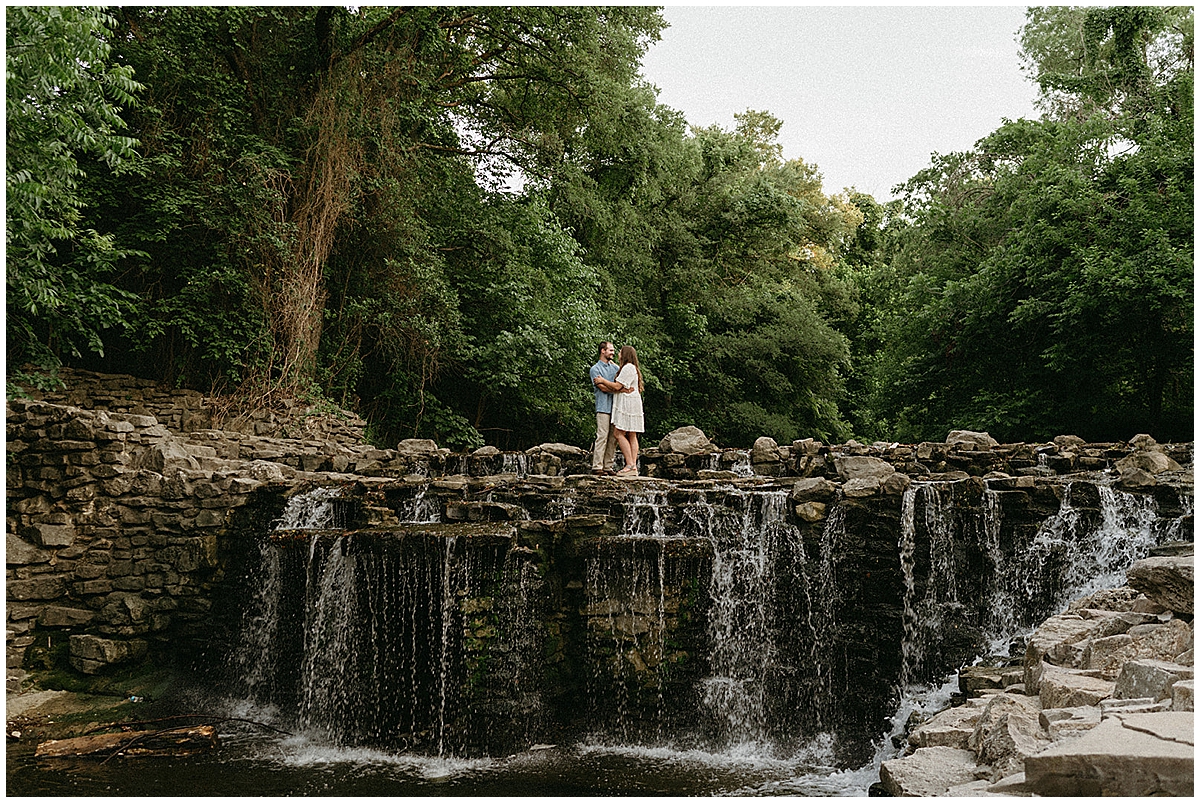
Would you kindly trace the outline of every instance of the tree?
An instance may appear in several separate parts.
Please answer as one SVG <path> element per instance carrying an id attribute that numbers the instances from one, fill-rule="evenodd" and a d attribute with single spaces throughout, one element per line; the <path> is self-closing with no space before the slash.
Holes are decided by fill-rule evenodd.
<path id="1" fill-rule="evenodd" d="M 1191 42 L 1191 15 L 1150 9 L 1034 10 L 1024 34 L 1029 62 L 1037 66 L 1052 119 L 1008 122 L 969 152 L 941 157 L 906 185 L 906 213 L 912 218 L 893 262 L 905 284 L 899 314 L 880 324 L 886 357 L 878 366 L 879 407 L 905 437 L 931 438 L 957 427 L 988 429 L 999 438 L 1018 440 L 1072 432 L 1093 440 L 1118 440 L 1145 431 L 1161 438 L 1191 438 L 1194 178 L 1191 50 L 1165 52 Z"/>
<path id="2" fill-rule="evenodd" d="M 140 88 L 128 67 L 113 64 L 105 37 L 113 24 L 111 16 L 98 10 L 63 7 L 12 7 L 6 11 L 6 152 L 7 344 L 11 374 L 27 379 L 18 366 L 29 360 L 52 370 L 63 353 L 78 356 L 85 350 L 103 352 L 102 329 L 122 324 L 131 298 L 108 282 L 114 263 L 131 252 L 120 249 L 112 234 L 84 225 L 86 194 L 80 186 L 87 173 L 126 173 L 135 162 L 136 140 L 121 133 L 125 128 L 120 107 L 133 105 Z"/>

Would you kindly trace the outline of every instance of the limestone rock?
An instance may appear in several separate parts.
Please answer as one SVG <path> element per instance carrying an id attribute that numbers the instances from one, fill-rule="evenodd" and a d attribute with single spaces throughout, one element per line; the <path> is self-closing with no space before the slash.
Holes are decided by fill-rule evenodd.
<path id="1" fill-rule="evenodd" d="M 1139 434 L 1128 440 L 1128 445 L 1135 450 L 1150 450 L 1161 451 L 1161 447 L 1153 437 L 1147 434 Z"/>
<path id="2" fill-rule="evenodd" d="M 166 438 L 161 441 L 150 445 L 134 458 L 133 467 L 150 470 L 162 475 L 183 470 L 196 470 L 200 468 L 199 463 L 187 450 L 183 445 L 170 438 Z"/>
<path id="3" fill-rule="evenodd" d="M 1045 664 L 1042 670 L 1039 686 L 1041 708 L 1063 708 L 1096 705 L 1104 699 L 1113 695 L 1114 683 L 1088 675 L 1081 671 Z"/>
<path id="4" fill-rule="evenodd" d="M 38 523 L 22 529 L 21 535 L 34 541 L 44 548 L 56 548 L 69 546 L 74 542 L 76 535 L 75 527 L 70 524 L 60 524 Z"/>
<path id="5" fill-rule="evenodd" d="M 26 565 L 42 563 L 48 563 L 55 554 L 51 551 L 38 548 L 12 533 L 7 533 L 6 538 L 6 564 L 11 565 Z"/>
<path id="6" fill-rule="evenodd" d="M 1041 672 L 1047 663 L 1067 667 L 1082 667 L 1084 651 L 1088 641 L 1094 637 L 1112 635 L 1109 620 L 1117 616 L 1114 612 L 1092 611 L 1086 609 L 1052 616 L 1040 625 L 1027 641 L 1024 662 L 1026 687 L 1029 693 L 1038 694 Z"/>
<path id="7" fill-rule="evenodd" d="M 919 749 L 909 756 L 882 762 L 880 776 L 884 789 L 892 796 L 944 796 L 950 788 L 986 778 L 991 774 L 989 768 L 977 766 L 974 753 L 969 750 L 935 746 Z"/>
<path id="8" fill-rule="evenodd" d="M 471 456 L 495 456 L 500 454 L 500 450 L 494 446 L 486 445 L 473 451 Z"/>
<path id="9" fill-rule="evenodd" d="M 408 457 L 426 457 L 437 454 L 439 449 L 435 441 L 428 439 L 419 439 L 413 438 L 403 440 L 398 443 L 395 449 L 401 456 Z"/>
<path id="10" fill-rule="evenodd" d="M 1190 712 L 1164 712 L 1162 713 L 1116 715 L 1078 737 L 1060 741 L 1025 760 L 1026 787 L 1035 794 L 1046 796 L 1117 796 L 1138 797 L 1159 795 L 1192 797 L 1194 790 L 1194 714 Z"/>
<path id="11" fill-rule="evenodd" d="M 899 472 L 895 472 L 882 480 L 880 484 L 881 490 L 886 494 L 894 496 L 899 496 L 903 494 L 911 484 L 912 480 L 908 475 Z"/>
<path id="12" fill-rule="evenodd" d="M 1137 561 L 1127 572 L 1127 584 L 1169 610 L 1190 614 L 1194 613 L 1194 555 L 1185 556 L 1152 557 Z"/>
<path id="13" fill-rule="evenodd" d="M 1135 470 L 1139 469 L 1155 476 L 1165 471 L 1178 471 L 1182 469 L 1178 463 L 1160 451 L 1136 451 L 1116 462 L 1115 466 L 1122 475 Z"/>
<path id="14" fill-rule="evenodd" d="M 262 482 L 270 482 L 283 481 L 285 478 L 284 468 L 281 464 L 270 461 L 262 460 L 255 460 L 246 465 L 245 472 L 253 479 Z"/>
<path id="15" fill-rule="evenodd" d="M 879 493 L 881 486 L 880 479 L 873 477 L 858 477 L 847 480 L 843 485 L 843 494 L 848 498 L 863 498 L 873 496 Z"/>
<path id="16" fill-rule="evenodd" d="M 1134 625 L 1127 633 L 1093 639 L 1084 650 L 1084 668 L 1099 670 L 1106 679 L 1116 680 L 1126 662 L 1138 659 L 1149 659 L 1172 661 L 1189 647 L 1192 639 L 1192 632 L 1188 625 L 1179 619 L 1170 619 L 1166 623 Z"/>
<path id="17" fill-rule="evenodd" d="M 836 456 L 833 461 L 838 474 L 842 479 L 847 481 L 855 479 L 873 479 L 880 482 L 895 472 L 894 465 L 878 458 L 863 456 Z"/>
<path id="18" fill-rule="evenodd" d="M 1194 711 L 1194 680 L 1181 680 L 1172 685 L 1172 710 L 1177 711 Z"/>
<path id="19" fill-rule="evenodd" d="M 795 505 L 795 512 L 798 517 L 803 520 L 811 523 L 824 520 L 827 516 L 827 504 L 819 502 L 805 502 Z"/>
<path id="20" fill-rule="evenodd" d="M 583 458 L 588 454 L 587 450 L 569 444 L 559 443 L 545 443 L 527 450 L 527 454 L 534 454 L 539 452 L 561 458 Z"/>
<path id="21" fill-rule="evenodd" d="M 1141 468 L 1133 467 L 1121 473 L 1120 478 L 1120 484 L 1123 488 L 1136 489 L 1152 488 L 1158 484 L 1153 474 Z"/>
<path id="22" fill-rule="evenodd" d="M 1181 680 L 1190 680 L 1194 678 L 1194 671 L 1192 667 L 1187 667 L 1165 661 L 1149 659 L 1130 661 L 1124 664 L 1114 686 L 1113 697 L 1118 699 L 1149 698 L 1155 701 L 1172 698 L 1172 685 Z"/>
<path id="23" fill-rule="evenodd" d="M 1048 736 L 1053 740 L 1075 735 L 1095 727 L 1101 722 L 1101 708 L 1096 706 L 1075 706 L 1077 707 L 1044 709 L 1039 714 L 1039 723 Z"/>
<path id="24" fill-rule="evenodd" d="M 836 497 L 837 485 L 829 480 L 822 477 L 800 479 L 792 486 L 791 497 L 794 502 L 818 501 L 827 502 Z"/>
<path id="25" fill-rule="evenodd" d="M 781 454 L 777 443 L 773 438 L 763 436 L 755 440 L 750 453 L 750 458 L 752 463 L 768 463 L 777 461 L 781 459 Z"/>
<path id="26" fill-rule="evenodd" d="M 69 656 L 71 665 L 84 674 L 97 674 L 112 666 L 130 662 L 139 659 L 145 655 L 148 647 L 147 642 L 141 640 L 123 641 L 107 639 L 92 635 L 72 635 L 69 639 Z"/>
<path id="27" fill-rule="evenodd" d="M 908 739 L 909 743 L 915 747 L 950 747 L 958 749 L 969 749 L 969 740 L 980 718 L 981 709 L 971 706 L 957 706 L 942 711 L 912 731 Z"/>
<path id="28" fill-rule="evenodd" d="M 980 451 L 988 451 L 1000 444 L 986 432 L 977 432 L 966 430 L 953 430 L 948 434 L 945 443 L 951 445 L 956 445 L 967 450 Z"/>
<path id="29" fill-rule="evenodd" d="M 1025 757 L 1037 753 L 1048 744 L 1039 720 L 1039 707 L 1036 699 L 1020 695 L 1001 693 L 990 697 L 968 742 L 980 763 L 990 765 L 995 769 L 990 780 L 996 780 L 1021 770 Z"/>
<path id="30" fill-rule="evenodd" d="M 704 454 L 714 451 L 715 447 L 700 429 L 694 426 L 686 426 L 677 429 L 667 434 L 660 443 L 660 450 L 669 453 L 673 452 L 687 455 Z"/>

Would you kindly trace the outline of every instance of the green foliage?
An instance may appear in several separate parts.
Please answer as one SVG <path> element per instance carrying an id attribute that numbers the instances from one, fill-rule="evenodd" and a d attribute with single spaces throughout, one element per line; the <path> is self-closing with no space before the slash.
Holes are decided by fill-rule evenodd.
<path id="1" fill-rule="evenodd" d="M 114 21 L 99 10 L 61 7 L 13 7 L 6 11 L 6 331 L 9 363 L 19 366 L 28 360 L 52 369 L 63 354 L 78 357 L 85 351 L 103 353 L 102 330 L 122 324 L 134 298 L 108 283 L 117 263 L 134 254 L 120 247 L 113 235 L 85 225 L 86 192 L 80 186 L 88 175 L 123 172 L 134 162 L 136 140 L 123 134 L 120 105 L 131 106 L 140 87 L 127 66 L 114 65 L 104 36 Z"/>
<path id="2" fill-rule="evenodd" d="M 1144 430 L 1161 438 L 1191 438 L 1192 397 L 1194 160 L 1192 106 L 1175 102 L 1192 84 L 1190 56 L 1166 72 L 1151 69 L 1152 42 L 1190 41 L 1190 10 L 1185 37 L 1162 28 L 1182 15 L 1154 10 L 1105 9 L 1084 11 L 1032 10 L 1024 41 L 1041 47 L 1031 55 L 1060 119 L 1009 122 L 979 143 L 973 152 L 942 157 L 906 185 L 906 209 L 912 224 L 900 234 L 894 263 L 904 283 L 896 315 L 879 323 L 886 356 L 876 364 L 876 408 L 894 422 L 899 437 L 938 438 L 955 426 L 986 429 L 1002 440 L 1034 439 L 1072 432 L 1094 440 L 1118 440 Z M 1082 34 L 1085 50 L 1072 61 L 1056 48 L 1075 41 L 1070 31 Z M 1080 65 L 1076 79 L 1063 78 L 1065 63 Z"/>

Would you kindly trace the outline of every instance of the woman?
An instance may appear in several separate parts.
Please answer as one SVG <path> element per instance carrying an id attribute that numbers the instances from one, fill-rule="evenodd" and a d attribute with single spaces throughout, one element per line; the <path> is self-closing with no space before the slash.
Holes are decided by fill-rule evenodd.
<path id="1" fill-rule="evenodd" d="M 621 391 L 614 393 L 611 423 L 616 433 L 617 444 L 624 458 L 625 465 L 616 476 L 637 476 L 638 445 L 638 433 L 644 432 L 644 419 L 642 401 L 643 383 L 636 351 L 632 346 L 626 345 L 621 348 L 619 355 L 620 369 L 614 382 L 621 387 Z"/>

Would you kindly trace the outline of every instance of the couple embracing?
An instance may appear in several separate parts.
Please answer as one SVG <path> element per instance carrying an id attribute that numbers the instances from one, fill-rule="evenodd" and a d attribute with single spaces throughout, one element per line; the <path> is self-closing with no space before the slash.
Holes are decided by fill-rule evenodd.
<path id="1" fill-rule="evenodd" d="M 644 420 L 641 394 L 644 388 L 636 351 L 631 345 L 622 346 L 618 363 L 613 361 L 615 349 L 611 342 L 605 341 L 598 346 L 598 360 L 589 371 L 594 388 L 597 430 L 592 459 L 592 475 L 638 476 L 638 433 L 644 432 Z M 615 473 L 611 468 L 618 445 L 626 465 Z"/>

